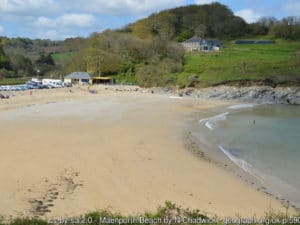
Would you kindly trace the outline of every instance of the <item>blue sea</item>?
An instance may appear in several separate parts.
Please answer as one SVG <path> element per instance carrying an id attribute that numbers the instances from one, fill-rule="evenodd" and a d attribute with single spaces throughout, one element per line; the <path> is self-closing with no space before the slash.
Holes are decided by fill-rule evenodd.
<path id="1" fill-rule="evenodd" d="M 243 104 L 228 107 L 224 109 L 213 112 L 213 115 L 204 115 L 200 112 L 197 116 L 198 123 L 195 127 L 194 133 L 202 146 L 211 157 L 215 157 L 219 160 L 225 158 L 255 179 L 260 185 L 268 190 L 268 192 L 281 199 L 288 200 L 293 205 L 300 208 L 300 106 L 278 105 L 263 105 Z"/>

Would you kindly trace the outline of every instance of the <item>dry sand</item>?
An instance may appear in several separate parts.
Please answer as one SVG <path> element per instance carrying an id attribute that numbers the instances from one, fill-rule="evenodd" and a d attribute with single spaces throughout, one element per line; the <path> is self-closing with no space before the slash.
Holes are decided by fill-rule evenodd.
<path id="1" fill-rule="evenodd" d="M 112 92 L 100 86 L 97 94 L 93 95 L 84 90 L 74 87 L 72 93 L 65 89 L 35 91 L 31 97 L 28 92 L 20 92 L 10 99 L 0 100 L 0 214 L 7 216 L 42 216 L 46 217 L 73 216 L 100 209 L 105 209 L 125 213 L 134 213 L 154 210 L 168 200 L 184 207 L 197 208 L 210 215 L 227 216 L 262 216 L 272 208 L 275 212 L 286 211 L 279 202 L 243 182 L 230 173 L 214 165 L 196 157 L 184 148 L 182 129 L 188 114 L 196 110 L 208 110 L 228 103 L 195 99 L 172 99 L 167 96 L 143 93 Z"/>

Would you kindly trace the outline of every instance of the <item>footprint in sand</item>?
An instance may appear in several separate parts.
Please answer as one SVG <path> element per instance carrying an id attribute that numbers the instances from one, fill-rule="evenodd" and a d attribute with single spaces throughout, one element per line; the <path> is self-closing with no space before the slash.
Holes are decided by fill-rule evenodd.
<path id="1" fill-rule="evenodd" d="M 59 176 L 57 182 L 51 183 L 49 178 L 47 178 L 44 180 L 47 186 L 46 191 L 38 198 L 31 198 L 27 200 L 30 205 L 30 209 L 29 211 L 34 217 L 38 217 L 43 216 L 47 213 L 51 212 L 51 208 L 55 207 L 55 201 L 57 201 L 58 197 L 61 196 L 60 198 L 61 200 L 69 198 L 70 195 L 73 194 L 77 187 L 83 187 L 82 181 L 76 181 L 79 177 L 79 172 L 69 171 L 65 170 L 63 175 Z M 35 194 L 34 188 L 29 188 L 27 192 L 31 195 Z"/>

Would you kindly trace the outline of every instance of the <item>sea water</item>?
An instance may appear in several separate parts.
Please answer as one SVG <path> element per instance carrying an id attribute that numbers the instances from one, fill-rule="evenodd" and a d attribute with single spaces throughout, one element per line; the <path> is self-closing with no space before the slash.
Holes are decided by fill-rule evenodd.
<path id="1" fill-rule="evenodd" d="M 215 112 L 215 114 L 208 117 L 199 116 L 196 134 L 204 145 L 212 151 L 214 150 L 228 159 L 236 165 L 259 181 L 263 187 L 267 187 L 271 193 L 279 198 L 287 200 L 297 207 L 300 207 L 300 106 L 276 105 L 260 105 L 244 104 L 242 105 L 235 105 L 224 109 L 220 112 Z"/>

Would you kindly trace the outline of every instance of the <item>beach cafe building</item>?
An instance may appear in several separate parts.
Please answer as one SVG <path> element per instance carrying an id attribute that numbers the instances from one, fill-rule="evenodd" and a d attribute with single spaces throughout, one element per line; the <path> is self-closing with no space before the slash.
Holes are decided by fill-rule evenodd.
<path id="1" fill-rule="evenodd" d="M 91 83 L 91 78 L 89 74 L 85 72 L 74 72 L 64 77 L 64 81 L 65 83 L 82 84 L 87 84 Z"/>
<path id="2" fill-rule="evenodd" d="M 106 77 L 98 76 L 97 77 L 93 77 L 92 80 L 92 84 L 114 84 L 114 79 L 110 77 Z"/>

